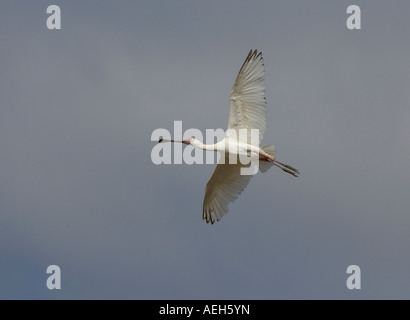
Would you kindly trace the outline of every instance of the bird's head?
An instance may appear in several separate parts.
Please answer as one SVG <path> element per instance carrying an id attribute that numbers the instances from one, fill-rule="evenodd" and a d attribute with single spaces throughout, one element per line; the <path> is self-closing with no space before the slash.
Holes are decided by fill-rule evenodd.
<path id="1" fill-rule="evenodd" d="M 182 140 L 172 140 L 171 138 L 171 140 L 160 138 L 158 142 L 159 143 L 172 142 L 176 142 L 185 144 L 189 145 L 193 139 L 193 138 Z"/>

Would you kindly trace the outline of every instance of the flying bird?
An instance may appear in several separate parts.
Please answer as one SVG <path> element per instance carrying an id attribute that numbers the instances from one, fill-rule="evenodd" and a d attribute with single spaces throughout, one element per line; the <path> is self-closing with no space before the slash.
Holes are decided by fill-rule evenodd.
<path id="1" fill-rule="evenodd" d="M 216 144 L 208 145 L 194 138 L 183 140 L 172 140 L 160 139 L 158 143 L 171 142 L 176 142 L 194 146 L 201 149 L 220 152 L 221 156 L 213 174 L 206 186 L 203 204 L 203 219 L 208 223 L 218 221 L 228 212 L 228 204 L 235 201 L 239 195 L 247 186 L 253 174 L 243 174 L 242 169 L 255 166 L 255 162 L 251 161 L 257 159 L 255 168 L 264 173 L 274 165 L 297 178 L 299 171 L 291 166 L 277 161 L 274 144 L 259 148 L 259 146 L 266 128 L 266 105 L 264 75 L 264 63 L 261 52 L 251 50 L 239 71 L 230 93 L 230 107 L 228 125 L 225 138 Z M 257 129 L 259 133 L 259 143 L 254 146 L 251 133 L 251 129 Z M 242 164 L 244 157 L 248 157 L 250 162 Z"/>

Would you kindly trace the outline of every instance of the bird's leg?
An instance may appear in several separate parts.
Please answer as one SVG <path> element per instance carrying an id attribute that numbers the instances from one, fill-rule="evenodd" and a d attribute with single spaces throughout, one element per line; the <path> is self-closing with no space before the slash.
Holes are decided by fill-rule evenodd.
<path id="1" fill-rule="evenodd" d="M 286 172 L 294 176 L 294 177 L 298 177 L 299 172 L 296 169 L 292 171 L 287 169 L 287 168 L 280 166 L 282 165 L 276 164 L 280 162 L 274 161 L 274 162 L 272 161 L 273 164 L 281 169 Z"/>
<path id="2" fill-rule="evenodd" d="M 298 177 L 299 171 L 291 166 L 280 162 L 278 161 L 273 157 L 265 154 L 259 153 L 260 157 L 259 161 L 260 160 L 270 162 L 284 171 L 296 177 Z"/>
<path id="3" fill-rule="evenodd" d="M 299 171 L 291 166 L 289 165 L 284 164 L 278 161 L 275 160 L 273 161 L 284 167 L 294 172 L 295 173 L 299 174 Z"/>

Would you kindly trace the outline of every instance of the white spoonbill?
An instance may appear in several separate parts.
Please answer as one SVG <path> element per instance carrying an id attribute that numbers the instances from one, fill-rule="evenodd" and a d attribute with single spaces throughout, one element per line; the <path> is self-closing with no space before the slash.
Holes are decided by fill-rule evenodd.
<path id="1" fill-rule="evenodd" d="M 299 171 L 291 166 L 282 163 L 276 160 L 274 145 L 269 145 L 261 148 L 251 144 L 251 129 L 259 129 L 259 143 L 261 142 L 266 126 L 266 105 L 264 75 L 264 66 L 262 54 L 251 50 L 241 68 L 237 76 L 230 94 L 230 109 L 228 127 L 225 138 L 216 144 L 207 145 L 194 138 L 183 140 L 170 140 L 160 139 L 158 143 L 169 142 L 177 142 L 182 143 L 206 150 L 219 152 L 221 156 L 214 172 L 206 187 L 203 205 L 203 218 L 208 223 L 218 221 L 228 212 L 228 204 L 236 200 L 238 196 L 247 186 L 252 176 L 241 174 L 241 168 L 248 168 L 250 163 L 242 164 L 240 160 L 241 155 L 258 158 L 257 164 L 261 172 L 265 172 L 273 165 L 294 176 L 298 177 Z M 224 159 L 230 159 L 230 153 L 237 161 L 230 163 Z M 247 134 L 243 134 L 244 129 Z"/>

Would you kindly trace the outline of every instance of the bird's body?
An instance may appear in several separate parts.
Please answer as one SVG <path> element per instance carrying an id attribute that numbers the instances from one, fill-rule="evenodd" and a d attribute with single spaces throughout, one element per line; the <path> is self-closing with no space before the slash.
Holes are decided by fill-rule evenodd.
<path id="1" fill-rule="evenodd" d="M 270 157 L 262 149 L 256 146 L 249 144 L 246 142 L 238 141 L 237 139 L 233 139 L 227 136 L 222 140 L 216 144 L 208 145 L 204 144 L 198 140 L 194 138 L 189 139 L 189 144 L 193 146 L 204 150 L 211 151 L 216 151 L 220 153 L 222 157 L 229 158 L 238 157 L 242 156 L 247 157 L 251 156 L 259 158 L 261 156 Z"/>
<path id="2" fill-rule="evenodd" d="M 191 145 L 204 150 L 219 152 L 221 156 L 214 172 L 206 187 L 203 208 L 203 219 L 212 223 L 221 219 L 228 211 L 228 204 L 236 200 L 238 196 L 247 186 L 253 174 L 258 171 L 265 172 L 274 165 L 295 176 L 300 172 L 292 167 L 276 160 L 274 145 L 259 147 L 266 127 L 266 107 L 263 58 L 261 54 L 251 50 L 248 55 L 238 74 L 230 94 L 230 109 L 228 127 L 225 138 L 216 144 L 207 145 L 196 139 L 192 138 L 180 141 L 159 139 L 159 142 L 178 142 Z M 244 173 L 244 169 L 250 169 L 252 173 Z"/>

